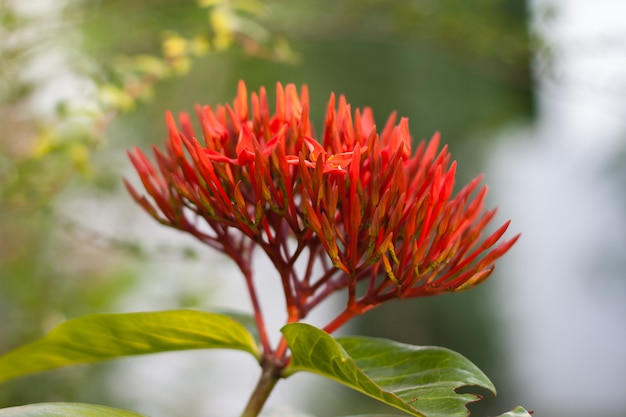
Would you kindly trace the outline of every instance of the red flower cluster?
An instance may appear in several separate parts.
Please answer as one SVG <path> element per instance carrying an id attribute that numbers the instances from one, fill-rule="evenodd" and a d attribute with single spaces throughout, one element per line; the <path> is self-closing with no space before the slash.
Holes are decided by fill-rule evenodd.
<path id="1" fill-rule="evenodd" d="M 241 81 L 233 106 L 196 107 L 201 134 L 197 136 L 187 113 L 179 116 L 180 130 L 171 114 L 167 114 L 169 136 L 164 153 L 155 147 L 156 168 L 138 148 L 129 154 L 151 200 L 125 182 L 134 199 L 159 222 L 188 232 L 233 258 L 245 274 L 251 288 L 250 251 L 259 246 L 271 259 L 282 279 L 290 320 L 298 320 L 332 292 L 347 288 L 348 299 L 345 311 L 325 328 L 330 332 L 347 320 L 389 299 L 430 295 L 465 289 L 483 282 L 494 270 L 494 262 L 514 244 L 518 237 L 498 243 L 508 226 L 509 221 L 483 240 L 480 236 L 496 212 L 484 210 L 485 186 L 479 187 L 480 178 L 474 179 L 453 197 L 456 164 L 445 147 L 439 150 L 439 135 L 411 150 L 412 141 L 406 117 L 397 122 L 393 113 L 380 133 L 376 130 L 371 109 L 352 111 L 343 96 L 330 98 L 323 131 L 318 141 L 314 136 L 309 117 L 309 97 L 305 86 L 299 95 L 294 85 L 277 85 L 276 111 L 271 114 L 264 88 L 252 94 L 249 102 L 245 84 Z M 304 256 L 303 268 L 295 268 L 296 261 Z M 320 273 L 315 264 L 323 266 Z"/>

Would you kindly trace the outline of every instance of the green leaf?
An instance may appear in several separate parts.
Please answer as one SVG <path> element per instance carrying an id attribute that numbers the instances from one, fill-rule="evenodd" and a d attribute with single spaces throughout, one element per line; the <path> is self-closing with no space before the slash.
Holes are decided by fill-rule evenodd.
<path id="1" fill-rule="evenodd" d="M 249 331 L 240 323 L 227 315 L 188 310 L 175 310 L 173 311 L 117 314 L 96 314 L 70 320 L 55 327 L 49 334 L 34 342 L 23 346 L 0 357 L 0 382 L 19 376 L 75 364 L 95 362 L 124 356 L 193 349 L 217 348 L 242 350 L 260 358 L 260 349 Z"/>
<path id="2" fill-rule="evenodd" d="M 516 408 L 498 417 L 532 417 L 530 413 L 523 408 L 521 407 L 516 407 Z"/>
<path id="3" fill-rule="evenodd" d="M 99 405 L 79 403 L 60 403 L 44 403 L 13 407 L 0 409 L 0 417 L 144 417 L 146 416 L 130 411 Z"/>
<path id="4" fill-rule="evenodd" d="M 507 413 L 503 414 L 497 417 L 531 417 L 533 416 L 521 407 L 518 407 L 513 410 Z M 403 417 L 399 415 L 383 414 L 359 414 L 361 415 L 345 416 L 343 417 Z"/>
<path id="5" fill-rule="evenodd" d="M 254 317 L 246 313 L 244 313 L 227 309 L 212 309 L 212 312 L 230 317 L 244 326 L 247 330 L 253 337 L 256 343 L 256 345 L 261 346 L 260 338 L 257 326 Z"/>
<path id="6" fill-rule="evenodd" d="M 487 389 L 495 394 L 495 388 L 482 371 L 460 354 L 441 347 L 422 347 L 409 345 L 387 340 L 363 337 L 344 337 L 335 339 L 323 331 L 307 324 L 295 323 L 283 327 L 282 331 L 291 350 L 292 358 L 285 374 L 287 376 L 299 371 L 313 372 L 337 381 L 347 386 L 415 416 L 440 417 L 467 416 L 468 412 L 465 405 L 480 398 L 477 394 L 455 392 L 456 388 L 470 385 Z"/>

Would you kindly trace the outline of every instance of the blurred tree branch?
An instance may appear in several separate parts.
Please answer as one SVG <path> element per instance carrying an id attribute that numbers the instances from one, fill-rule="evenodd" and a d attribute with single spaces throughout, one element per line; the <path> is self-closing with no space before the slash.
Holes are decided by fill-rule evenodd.
<path id="1" fill-rule="evenodd" d="M 104 144 L 107 129 L 119 113 L 131 111 L 140 103 L 151 100 L 156 85 L 165 80 L 186 75 L 196 59 L 237 46 L 249 53 L 268 59 L 295 60 L 295 55 L 282 38 L 273 39 L 271 32 L 256 21 L 265 8 L 261 2 L 252 0 L 229 0 L 200 1 L 196 4 L 187 4 L 187 13 L 204 15 L 206 19 L 192 20 L 195 24 L 187 27 L 184 35 L 173 29 L 151 28 L 155 38 L 162 37 L 158 52 L 146 44 L 146 52 L 118 55 L 112 61 L 100 62 L 78 45 L 76 39 L 82 39 L 79 25 L 92 21 L 95 6 L 99 18 L 107 19 L 107 9 L 124 4 L 114 1 L 102 6 L 92 1 L 73 1 L 51 18 L 49 13 L 31 16 L 22 11 L 10 0 L 0 2 L 2 40 L 0 44 L 0 92 L 2 99 L 0 118 L 4 132 L 0 137 L 0 208 L 23 211 L 34 210 L 49 203 L 77 173 L 92 177 L 91 154 Z M 64 91 L 55 98 L 42 97 L 53 83 L 68 82 L 72 92 Z M 61 74 L 48 74 L 60 68 L 44 68 L 51 59 L 60 63 Z M 147 18 L 160 12 L 158 7 L 143 10 Z M 41 108 L 41 100 L 51 105 Z"/>

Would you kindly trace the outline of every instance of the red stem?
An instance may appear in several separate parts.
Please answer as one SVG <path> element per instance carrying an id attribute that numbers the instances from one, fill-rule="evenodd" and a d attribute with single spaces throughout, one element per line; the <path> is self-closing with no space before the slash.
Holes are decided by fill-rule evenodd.
<path id="1" fill-rule="evenodd" d="M 307 263 L 307 265 L 305 273 L 303 280 L 304 284 L 305 282 L 308 289 L 310 283 L 312 272 L 315 260 L 317 257 L 318 251 L 318 247 L 316 244 L 315 246 L 311 245 L 309 248 L 309 255 Z"/>
<path id="2" fill-rule="evenodd" d="M 313 285 L 309 287 L 309 294 L 314 294 L 320 287 L 328 282 L 332 277 L 335 273 L 339 272 L 339 269 L 335 267 L 332 267 L 325 272 Z M 339 287 L 333 286 L 333 290 L 334 292 L 334 289 L 341 288 Z"/>
<path id="3" fill-rule="evenodd" d="M 327 285 L 324 287 L 323 291 L 316 295 L 312 300 L 307 302 L 305 307 L 305 311 L 307 312 L 326 299 L 329 295 L 338 290 L 343 288 L 347 285 L 346 281 L 334 280 L 336 281 L 326 282 Z M 337 272 L 338 270 L 334 271 Z"/>
<path id="4" fill-rule="evenodd" d="M 266 355 L 271 353 L 272 351 L 267 332 L 261 308 L 253 281 L 252 273 L 250 269 L 246 271 L 242 270 L 244 273 L 246 283 L 254 312 L 254 316 L 262 346 Z"/>
<path id="5" fill-rule="evenodd" d="M 286 366 L 288 362 L 287 353 L 288 346 L 285 338 L 282 336 L 274 353 L 274 358 L 275 358 Z M 288 309 L 288 316 L 286 324 L 297 322 L 302 318 L 301 311 L 295 308 L 291 308 L 293 309 Z"/>
<path id="6" fill-rule="evenodd" d="M 253 274 L 251 266 L 251 259 L 253 246 L 245 246 L 242 239 L 238 248 L 234 248 L 226 233 L 221 240 L 224 250 L 236 263 L 244 276 L 246 284 L 254 312 L 254 316 L 259 335 L 265 354 L 269 355 L 272 351 L 260 304 L 257 295 L 253 280 Z"/>
<path id="7" fill-rule="evenodd" d="M 328 333 L 331 334 L 348 321 L 358 314 L 349 307 L 346 307 L 343 311 L 324 327 L 323 330 Z"/>

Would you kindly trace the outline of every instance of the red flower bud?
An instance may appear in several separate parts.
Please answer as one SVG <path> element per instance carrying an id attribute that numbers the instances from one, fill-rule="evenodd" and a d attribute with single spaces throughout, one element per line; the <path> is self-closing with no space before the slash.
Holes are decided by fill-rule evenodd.
<path id="1" fill-rule="evenodd" d="M 347 316 L 361 313 L 389 299 L 431 295 L 473 287 L 484 281 L 492 272 L 495 261 L 513 245 L 520 235 L 501 243 L 509 221 L 481 242 L 481 237 L 496 210 L 484 212 L 485 186 L 479 189 L 480 178 L 473 180 L 453 196 L 456 165 L 445 146 L 440 150 L 438 133 L 412 151 L 408 120 L 403 117 L 397 125 L 395 113 L 390 116 L 382 132 L 377 133 L 370 108 L 353 112 L 343 96 L 330 98 L 321 141 L 314 139 L 308 114 L 309 102 L 306 86 L 299 95 L 294 85 L 277 86 L 276 112 L 270 115 L 265 89 L 252 93 L 249 101 L 245 84 L 240 82 L 234 106 L 196 107 L 201 133 L 196 135 L 187 114 L 180 114 L 179 129 L 170 113 L 166 116 L 169 136 L 164 153 L 155 149 L 157 169 L 138 148 L 129 154 L 148 196 L 143 196 L 125 181 L 132 197 L 153 217 L 162 223 L 188 232 L 231 256 L 244 271 L 251 266 L 238 249 L 259 245 L 274 263 L 282 279 L 289 311 L 296 310 L 300 318 L 332 292 L 346 288 L 348 292 Z M 306 271 L 302 275 L 294 269 L 296 259 L 308 256 Z M 356 295 L 356 284 L 362 280 L 368 283 L 366 292 Z M 320 277 L 313 277 L 315 263 L 322 265 L 324 272 Z M 333 331 L 345 319 L 339 319 L 326 328 Z"/>

